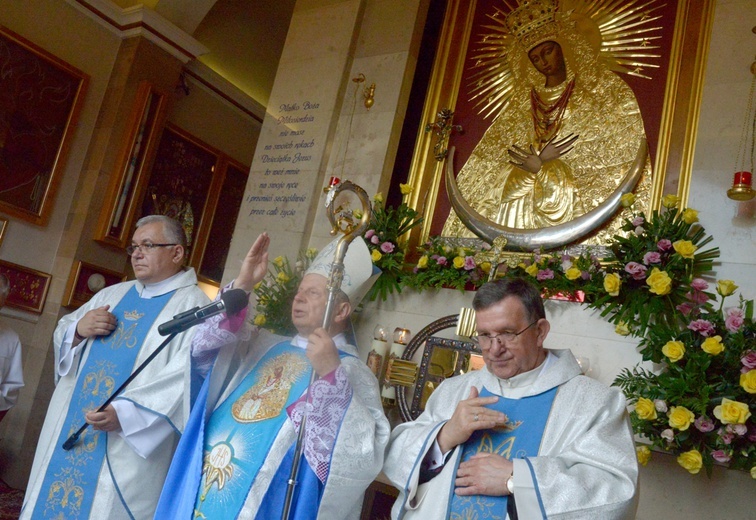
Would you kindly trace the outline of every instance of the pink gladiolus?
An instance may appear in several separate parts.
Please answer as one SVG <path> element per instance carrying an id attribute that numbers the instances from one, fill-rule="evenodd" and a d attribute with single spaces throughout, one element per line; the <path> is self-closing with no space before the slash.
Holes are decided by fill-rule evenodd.
<path id="1" fill-rule="evenodd" d="M 662 239 L 657 242 L 657 246 L 658 250 L 662 252 L 670 250 L 672 248 L 672 244 L 670 240 L 666 239 Z"/>
<path id="2" fill-rule="evenodd" d="M 726 463 L 730 461 L 731 457 L 728 453 L 723 450 L 716 450 L 711 453 L 713 459 L 720 463 Z"/>
<path id="3" fill-rule="evenodd" d="M 744 314 L 742 309 L 738 308 L 732 308 L 727 311 L 727 316 L 725 320 L 725 326 L 728 331 L 732 333 L 736 333 L 743 325 L 744 321 Z"/>
<path id="4" fill-rule="evenodd" d="M 383 253 L 391 253 L 395 250 L 395 245 L 388 241 L 381 244 L 380 248 Z"/>
<path id="5" fill-rule="evenodd" d="M 647 265 L 661 263 L 661 256 L 659 252 L 647 252 L 643 258 L 643 263 Z"/>
<path id="6" fill-rule="evenodd" d="M 552 270 L 548 269 L 543 269 L 545 270 L 539 270 L 536 276 L 537 280 L 542 281 L 542 280 L 553 279 L 554 277 L 554 273 Z"/>
<path id="7" fill-rule="evenodd" d="M 698 291 L 705 291 L 709 287 L 708 283 L 704 280 L 700 278 L 696 278 L 691 281 L 691 288 Z"/>
<path id="8" fill-rule="evenodd" d="M 468 271 L 473 270 L 476 266 L 475 259 L 471 256 L 466 256 L 465 259 L 463 269 Z"/>
<path id="9" fill-rule="evenodd" d="M 711 322 L 702 319 L 698 319 L 690 323 L 687 328 L 696 332 L 699 332 L 702 336 L 707 337 L 711 336 L 716 332 L 714 327 Z"/>
<path id="10" fill-rule="evenodd" d="M 624 270 L 632 276 L 636 280 L 642 280 L 646 278 L 646 274 L 647 268 L 643 265 L 636 262 L 630 262 L 625 266 Z"/>
<path id="11" fill-rule="evenodd" d="M 694 421 L 694 425 L 700 432 L 706 433 L 712 431 L 715 427 L 714 422 L 704 416 L 700 416 Z"/>

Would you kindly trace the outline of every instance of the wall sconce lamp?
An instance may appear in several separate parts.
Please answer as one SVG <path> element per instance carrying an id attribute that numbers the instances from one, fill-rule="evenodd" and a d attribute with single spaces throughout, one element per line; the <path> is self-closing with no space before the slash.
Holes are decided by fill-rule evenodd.
<path id="1" fill-rule="evenodd" d="M 374 97 L 376 85 L 373 81 L 369 86 L 365 86 L 363 89 L 364 107 L 369 111 L 374 104 Z M 356 77 L 351 80 L 356 83 L 362 83 L 366 82 L 366 78 L 364 74 L 360 73 Z"/>

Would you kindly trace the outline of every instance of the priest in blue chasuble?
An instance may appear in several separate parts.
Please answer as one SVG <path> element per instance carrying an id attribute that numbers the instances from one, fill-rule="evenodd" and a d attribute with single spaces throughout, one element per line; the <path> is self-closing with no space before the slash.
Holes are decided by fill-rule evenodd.
<path id="1" fill-rule="evenodd" d="M 210 302 L 198 286 L 194 269 L 183 267 L 186 248 L 186 236 L 179 222 L 161 215 L 151 215 L 139 220 L 128 250 L 136 279 L 99 290 L 85 305 L 60 320 L 53 336 L 56 387 L 51 400 L 36 451 L 21 519 L 152 519 L 162 484 L 189 411 L 183 400 L 184 388 L 188 385 L 191 330 L 177 335 L 166 347 L 103 412 L 95 412 L 114 391 L 163 341 L 157 328 L 176 314 Z M 90 424 L 71 451 L 62 450 L 62 443 L 86 421 Z"/>
<path id="2" fill-rule="evenodd" d="M 392 512 L 392 518 L 432 520 L 437 519 L 601 519 L 634 519 L 638 495 L 638 469 L 631 427 L 623 394 L 583 375 L 571 351 L 546 349 L 544 343 L 550 328 L 539 291 L 523 279 L 501 279 L 481 286 L 474 298 L 478 342 L 485 362 L 484 368 L 444 380 L 429 398 L 425 410 L 417 420 L 399 425 L 392 433 L 383 472 L 400 491 Z"/>
<path id="3" fill-rule="evenodd" d="M 351 312 L 380 272 L 373 265 L 366 244 L 359 238 L 350 244 L 344 263 L 344 281 L 336 297 L 332 323 L 328 331 L 322 328 L 328 294 L 327 284 L 336 241 L 321 252 L 303 277 L 292 305 L 292 321 L 298 332 L 294 339 L 277 336 L 249 324 L 245 311 L 237 317 L 218 315 L 199 326 L 191 349 L 195 372 L 209 373 L 202 386 L 166 481 L 155 518 L 196 519 L 279 519 L 282 515 L 299 427 L 303 414 L 307 413 L 302 456 L 290 511 L 292 520 L 359 518 L 364 491 L 380 471 L 390 430 L 382 409 L 376 378 L 358 357 L 356 347 L 347 343 L 345 333 Z M 269 237 L 264 233 L 257 238 L 242 263 L 240 273 L 230 286 L 251 292 L 267 273 Z M 313 369 L 319 378 L 308 387 Z"/>

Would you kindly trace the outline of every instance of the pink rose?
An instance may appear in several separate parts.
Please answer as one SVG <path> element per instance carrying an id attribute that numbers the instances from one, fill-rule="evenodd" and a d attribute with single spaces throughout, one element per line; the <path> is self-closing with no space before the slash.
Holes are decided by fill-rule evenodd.
<path id="1" fill-rule="evenodd" d="M 711 322 L 702 319 L 698 319 L 690 323 L 687 328 L 696 332 L 699 332 L 702 336 L 707 337 L 711 336 L 715 333 L 715 329 Z"/>
<path id="2" fill-rule="evenodd" d="M 468 271 L 473 270 L 476 266 L 475 259 L 471 256 L 466 256 L 465 259 L 463 268 Z"/>
<path id="3" fill-rule="evenodd" d="M 726 463 L 730 461 L 731 457 L 728 453 L 723 450 L 716 450 L 711 453 L 713 459 L 720 463 Z"/>
<path id="4" fill-rule="evenodd" d="M 735 436 L 731 433 L 721 428 L 718 431 L 719 438 L 723 444 L 728 445 L 730 445 L 734 437 Z"/>
<path id="5" fill-rule="evenodd" d="M 704 292 L 696 290 L 686 293 L 686 298 L 695 303 L 701 305 L 707 302 L 709 298 Z"/>
<path id="6" fill-rule="evenodd" d="M 637 217 L 635 217 L 631 222 L 634 227 L 638 227 L 643 225 L 645 222 L 644 218 L 639 216 Z"/>
<path id="7" fill-rule="evenodd" d="M 383 253 L 391 253 L 395 250 L 395 246 L 392 242 L 387 241 L 382 244 L 381 244 L 380 248 Z"/>
<path id="8" fill-rule="evenodd" d="M 370 229 L 365 233 L 364 238 L 369 240 L 374 234 L 375 236 L 375 230 L 371 229 Z"/>
<path id="9" fill-rule="evenodd" d="M 756 351 L 751 350 L 746 352 L 744 356 L 741 358 L 741 362 L 747 370 L 756 369 Z"/>
<path id="10" fill-rule="evenodd" d="M 661 257 L 660 253 L 656 252 L 648 252 L 644 255 L 643 259 L 643 263 L 647 265 L 661 263 Z"/>
<path id="11" fill-rule="evenodd" d="M 708 283 L 704 280 L 700 278 L 696 278 L 691 281 L 691 288 L 698 291 L 705 291 L 709 287 Z"/>
<path id="12" fill-rule="evenodd" d="M 537 280 L 542 281 L 542 280 L 553 279 L 554 277 L 554 273 L 552 270 L 548 269 L 543 269 L 545 270 L 539 270 L 536 276 Z"/>
<path id="13" fill-rule="evenodd" d="M 440 256 L 437 259 L 437 263 L 442 266 L 443 266 L 447 265 L 448 261 L 446 257 Z"/>
<path id="14" fill-rule="evenodd" d="M 686 317 L 690 315 L 690 314 L 694 308 L 693 304 L 689 302 L 685 302 L 675 307 L 677 308 L 676 309 Z"/>
<path id="15" fill-rule="evenodd" d="M 380 242 L 380 238 L 376 235 L 375 234 L 370 238 L 370 242 L 373 244 L 378 245 Z"/>
<path id="16" fill-rule="evenodd" d="M 662 239 L 657 242 L 657 246 L 658 250 L 662 252 L 670 250 L 672 247 L 672 243 L 670 240 L 666 239 Z"/>
<path id="17" fill-rule="evenodd" d="M 636 280 L 642 280 L 646 278 L 646 274 L 647 268 L 643 265 L 636 262 L 630 262 L 625 266 L 624 270 L 632 276 Z"/>
<path id="18" fill-rule="evenodd" d="M 747 426 L 744 424 L 728 424 L 726 428 L 726 432 L 732 433 L 738 436 L 744 436 L 747 432 Z"/>
<path id="19" fill-rule="evenodd" d="M 736 333 L 743 325 L 744 321 L 744 314 L 742 309 L 738 308 L 732 308 L 727 311 L 727 316 L 725 320 L 725 326 L 728 331 L 732 333 Z"/>
<path id="20" fill-rule="evenodd" d="M 694 421 L 694 425 L 700 432 L 706 433 L 712 431 L 715 427 L 714 422 L 704 416 L 700 416 Z"/>

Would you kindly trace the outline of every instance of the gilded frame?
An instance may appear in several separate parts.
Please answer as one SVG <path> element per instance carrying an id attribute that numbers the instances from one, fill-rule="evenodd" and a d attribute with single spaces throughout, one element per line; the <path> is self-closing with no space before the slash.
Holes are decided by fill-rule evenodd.
<path id="1" fill-rule="evenodd" d="M 0 79 L 0 91 L 4 92 L 0 106 L 1 163 L 0 174 L 5 180 L 0 185 L 0 211 L 39 226 L 46 225 L 51 213 L 84 101 L 89 79 L 88 75 L 10 30 L 0 25 L 0 65 L 4 72 Z"/>
<path id="2" fill-rule="evenodd" d="M 10 282 L 10 290 L 6 302 L 6 306 L 28 311 L 37 314 L 41 314 L 44 307 L 52 276 L 50 274 L 28 268 L 24 266 L 9 262 L 0 260 L 0 273 L 6 275 Z"/>
<path id="3" fill-rule="evenodd" d="M 672 193 L 679 195 L 682 205 L 686 205 L 689 191 L 706 60 L 708 51 L 714 7 L 714 0 L 678 0 L 669 58 L 669 63 L 655 159 L 653 165 L 654 179 L 650 202 L 653 209 L 659 209 L 663 194 Z M 437 204 L 446 161 L 436 161 L 434 157 L 435 135 L 425 131 L 425 125 L 436 121 L 436 116 L 442 109 L 456 106 L 465 67 L 465 57 L 471 39 L 473 19 L 478 2 L 474 0 L 449 0 L 429 81 L 407 182 L 414 190 L 403 200 L 424 215 L 424 224 L 411 232 L 410 245 L 424 243 L 429 238 Z"/>
<path id="4" fill-rule="evenodd" d="M 104 280 L 104 284 L 103 288 L 125 281 L 127 277 L 125 274 L 103 268 L 78 260 L 72 265 L 63 299 L 63 306 L 73 308 L 77 308 L 89 301 L 95 293 L 89 286 L 89 278 L 96 274 L 101 276 Z"/>

